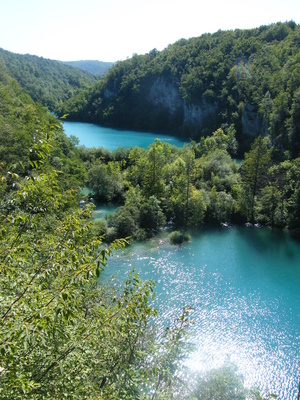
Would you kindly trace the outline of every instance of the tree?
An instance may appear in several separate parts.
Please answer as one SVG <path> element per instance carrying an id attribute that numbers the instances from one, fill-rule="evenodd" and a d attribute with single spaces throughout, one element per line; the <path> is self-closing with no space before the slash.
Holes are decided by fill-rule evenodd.
<path id="1" fill-rule="evenodd" d="M 191 180 L 192 172 L 195 166 L 195 156 L 192 150 L 186 148 L 184 152 L 183 157 L 185 164 L 186 186 L 186 199 L 185 204 L 186 202 L 185 211 L 185 225 L 188 226 L 188 223 L 192 220 L 188 217 L 190 217 L 190 207 L 191 189 L 192 191 L 191 184 Z"/>
<path id="2" fill-rule="evenodd" d="M 130 209 L 126 207 L 119 207 L 115 214 L 116 215 L 112 217 L 113 223 L 114 228 L 115 227 L 116 231 L 116 235 L 118 238 L 122 238 L 126 237 L 133 236 L 134 233 L 136 229 L 136 223 Z"/>
<path id="3" fill-rule="evenodd" d="M 192 226 L 199 226 L 203 221 L 206 209 L 206 205 L 201 192 L 195 188 L 194 184 L 195 168 L 195 158 L 194 151 L 188 147 L 184 147 L 181 152 L 180 156 L 175 160 L 172 166 L 173 175 L 172 178 L 172 183 L 169 188 L 170 193 L 169 195 L 171 205 L 175 219 L 175 224 L 183 226 L 186 228 Z"/>
<path id="4" fill-rule="evenodd" d="M 191 227 L 192 226 L 199 226 L 202 224 L 204 220 L 207 207 L 202 193 L 196 189 L 192 189 L 192 191 L 190 197 L 188 213 L 187 226 Z"/>
<path id="5" fill-rule="evenodd" d="M 294 158 L 299 157 L 300 153 L 300 88 L 298 88 L 295 92 L 291 109 L 291 116 L 289 132 L 289 148 L 291 153 Z"/>
<path id="6" fill-rule="evenodd" d="M 285 186 L 287 199 L 288 220 L 288 224 L 289 228 L 294 229 L 299 229 L 300 223 L 300 158 L 295 158 L 297 159 L 285 163 L 286 173 L 286 188 Z"/>
<path id="7" fill-rule="evenodd" d="M 160 206 L 160 202 L 155 196 L 151 196 L 148 200 L 141 205 L 140 210 L 139 226 L 146 231 L 149 237 L 153 236 L 153 234 L 157 233 L 161 227 L 165 225 L 166 221 L 165 217 Z"/>
<path id="8" fill-rule="evenodd" d="M 123 184 L 120 170 L 120 166 L 118 162 L 109 162 L 105 164 L 97 160 L 89 169 L 87 175 L 87 179 L 86 183 L 89 188 L 91 188 L 98 197 L 110 201 L 121 197 L 123 190 Z"/>
<path id="9" fill-rule="evenodd" d="M 209 214 L 208 212 L 209 218 L 213 221 L 223 222 L 226 221 L 230 221 L 233 213 L 235 201 L 234 200 L 230 193 L 227 193 L 223 191 L 217 192 L 216 188 L 217 187 L 213 186 L 209 194 L 210 199 L 209 208 Z"/>
<path id="10" fill-rule="evenodd" d="M 243 169 L 242 176 L 244 184 L 248 186 L 250 191 L 250 215 L 247 216 L 251 218 L 252 223 L 254 220 L 254 216 L 255 198 L 259 190 L 264 186 L 267 174 L 268 169 L 270 165 L 270 151 L 268 148 L 266 140 L 260 136 L 254 141 L 249 152 L 245 154 L 244 166 Z"/>
<path id="11" fill-rule="evenodd" d="M 201 168 L 203 172 L 203 177 L 205 181 L 207 187 L 217 186 L 216 187 L 218 191 L 231 191 L 234 185 L 239 182 L 239 177 L 236 172 L 237 172 L 237 167 L 226 150 L 218 149 L 213 149 L 205 155 L 200 158 L 199 163 Z"/>
<path id="12" fill-rule="evenodd" d="M 129 167 L 127 168 L 126 175 L 125 175 L 127 180 L 135 187 L 138 185 L 142 188 L 144 178 L 146 171 L 147 165 L 146 154 L 146 150 L 138 147 L 135 147 L 130 151 L 129 156 Z"/>
<path id="13" fill-rule="evenodd" d="M 280 226 L 282 221 L 280 217 L 281 217 L 280 209 L 281 203 L 281 199 L 280 192 L 275 185 L 266 185 L 261 191 L 261 195 L 258 204 L 258 219 L 262 222 L 273 227 L 276 225 Z"/>
<path id="14" fill-rule="evenodd" d="M 162 178 L 162 171 L 164 164 L 165 159 L 164 156 L 164 148 L 162 142 L 157 138 L 154 143 L 150 145 L 147 151 L 147 164 L 144 179 L 143 185 L 144 193 L 147 197 L 153 195 L 154 195 L 159 199 L 161 198 L 164 192 L 164 186 Z"/>

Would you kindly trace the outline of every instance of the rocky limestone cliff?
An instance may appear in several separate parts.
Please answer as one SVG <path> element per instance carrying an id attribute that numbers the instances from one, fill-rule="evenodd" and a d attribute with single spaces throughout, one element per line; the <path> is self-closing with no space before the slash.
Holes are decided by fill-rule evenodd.
<path id="1" fill-rule="evenodd" d="M 184 103 L 184 124 L 199 126 L 202 126 L 206 118 L 212 116 L 218 112 L 218 103 L 216 102 L 212 104 L 207 103 L 204 99 L 201 103 L 202 104 L 195 105 L 197 104 L 190 104 Z"/>
<path id="2" fill-rule="evenodd" d="M 155 79 L 150 88 L 149 96 L 148 96 L 147 100 L 154 105 L 160 107 L 167 109 L 171 115 L 177 112 L 181 109 L 183 105 L 183 101 L 179 92 L 177 85 L 173 82 L 169 82 L 161 77 Z"/>
<path id="3" fill-rule="evenodd" d="M 137 129 L 144 128 L 156 130 L 169 130 L 173 132 L 182 133 L 196 140 L 203 135 L 205 136 L 210 134 L 221 126 L 225 121 L 228 125 L 234 122 L 239 131 L 239 141 L 249 143 L 262 131 L 262 122 L 258 114 L 257 109 L 252 105 L 246 102 L 240 113 L 235 113 L 236 117 L 232 120 L 224 121 L 221 115 L 221 104 L 217 101 L 210 101 L 203 95 L 198 98 L 196 103 L 191 103 L 183 99 L 177 81 L 169 77 L 159 76 L 155 76 L 142 84 L 140 90 L 134 97 L 129 100 L 130 107 L 113 111 L 112 118 L 115 122 L 118 117 L 122 121 L 130 121 L 126 124 Z M 104 90 L 104 98 L 113 101 L 118 97 L 121 85 L 115 85 L 109 82 Z M 107 116 L 112 109 L 109 103 L 106 110 Z"/>
<path id="4" fill-rule="evenodd" d="M 193 127 L 200 131 L 207 118 L 212 117 L 218 112 L 218 103 L 214 102 L 212 105 L 203 99 L 199 104 L 190 104 L 183 100 L 177 85 L 174 81 L 169 81 L 161 77 L 155 79 L 150 87 L 149 93 L 147 100 L 150 104 L 156 108 L 158 112 L 162 109 L 166 110 L 169 114 L 172 117 L 178 121 L 178 115 L 181 115 L 180 125 L 176 128 L 183 128 L 186 126 Z"/>

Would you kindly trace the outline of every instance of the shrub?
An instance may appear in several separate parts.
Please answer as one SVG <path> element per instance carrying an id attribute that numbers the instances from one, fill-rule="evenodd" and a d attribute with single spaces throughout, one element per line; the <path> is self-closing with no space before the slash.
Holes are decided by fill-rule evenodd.
<path id="1" fill-rule="evenodd" d="M 134 239 L 138 241 L 143 241 L 147 239 L 148 237 L 147 233 L 144 229 L 140 228 L 134 233 Z"/>
<path id="2" fill-rule="evenodd" d="M 190 240 L 191 238 L 189 234 L 181 232 L 182 231 L 173 231 L 169 236 L 170 243 L 173 244 L 181 244 Z"/>

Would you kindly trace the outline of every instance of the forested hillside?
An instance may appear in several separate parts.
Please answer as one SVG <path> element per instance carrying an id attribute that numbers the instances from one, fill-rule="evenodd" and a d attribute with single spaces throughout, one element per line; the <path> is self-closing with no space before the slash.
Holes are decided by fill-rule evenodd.
<path id="1" fill-rule="evenodd" d="M 0 49 L 0 70 L 5 72 L 11 77 L 16 79 L 32 98 L 35 101 L 47 106 L 53 111 L 56 106 L 61 102 L 75 95 L 79 89 L 86 88 L 96 81 L 96 77 L 93 75 L 79 69 L 68 66 L 62 63 L 27 54 L 25 55 L 16 54 Z"/>
<path id="2" fill-rule="evenodd" d="M 128 60 L 117 63 L 103 80 L 98 82 L 90 89 L 72 98 L 59 109 L 59 113 L 69 113 L 71 119 L 91 121 L 106 125 L 138 129 L 169 131 L 196 139 L 209 134 L 220 127 L 224 128 L 234 124 L 241 154 L 248 149 L 256 136 L 269 134 L 273 143 L 281 154 L 288 149 L 293 156 L 298 156 L 300 149 L 299 115 L 300 101 L 300 26 L 292 22 L 280 23 L 248 30 L 220 31 L 187 40 L 182 39 L 160 52 L 153 50 L 148 54 L 135 56 Z"/>
<path id="3" fill-rule="evenodd" d="M 106 75 L 108 71 L 114 64 L 113 62 L 105 62 L 94 60 L 81 60 L 79 61 L 73 61 L 63 62 L 64 64 L 72 66 L 80 69 L 97 76 L 98 78 L 102 77 Z"/>

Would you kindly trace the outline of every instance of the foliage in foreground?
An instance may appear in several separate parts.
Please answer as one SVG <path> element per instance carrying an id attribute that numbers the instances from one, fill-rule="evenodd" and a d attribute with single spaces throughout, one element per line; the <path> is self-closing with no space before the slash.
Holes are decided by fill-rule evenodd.
<path id="1" fill-rule="evenodd" d="M 79 208 L 76 192 L 63 177 L 65 172 L 55 170 L 51 164 L 56 138 L 54 129 L 51 136 L 36 128 L 34 141 L 28 152 L 36 154 L 33 160 L 10 166 L 3 164 L 1 172 L 0 237 L 0 399 L 42 399 L 65 398 L 142 399 L 153 398 L 160 393 L 170 393 L 176 380 L 176 366 L 184 347 L 184 333 L 189 324 L 189 311 L 185 309 L 173 327 L 165 331 L 162 341 L 158 343 L 149 328 L 150 319 L 155 318 L 157 312 L 152 305 L 154 282 L 148 281 L 142 282 L 137 274 L 132 272 L 120 287 L 114 288 L 102 282 L 102 272 L 112 251 L 125 246 L 126 240 L 117 240 L 109 246 L 103 246 L 102 239 L 91 234 L 90 207 Z M 13 171 L 18 167 L 22 174 Z"/>

